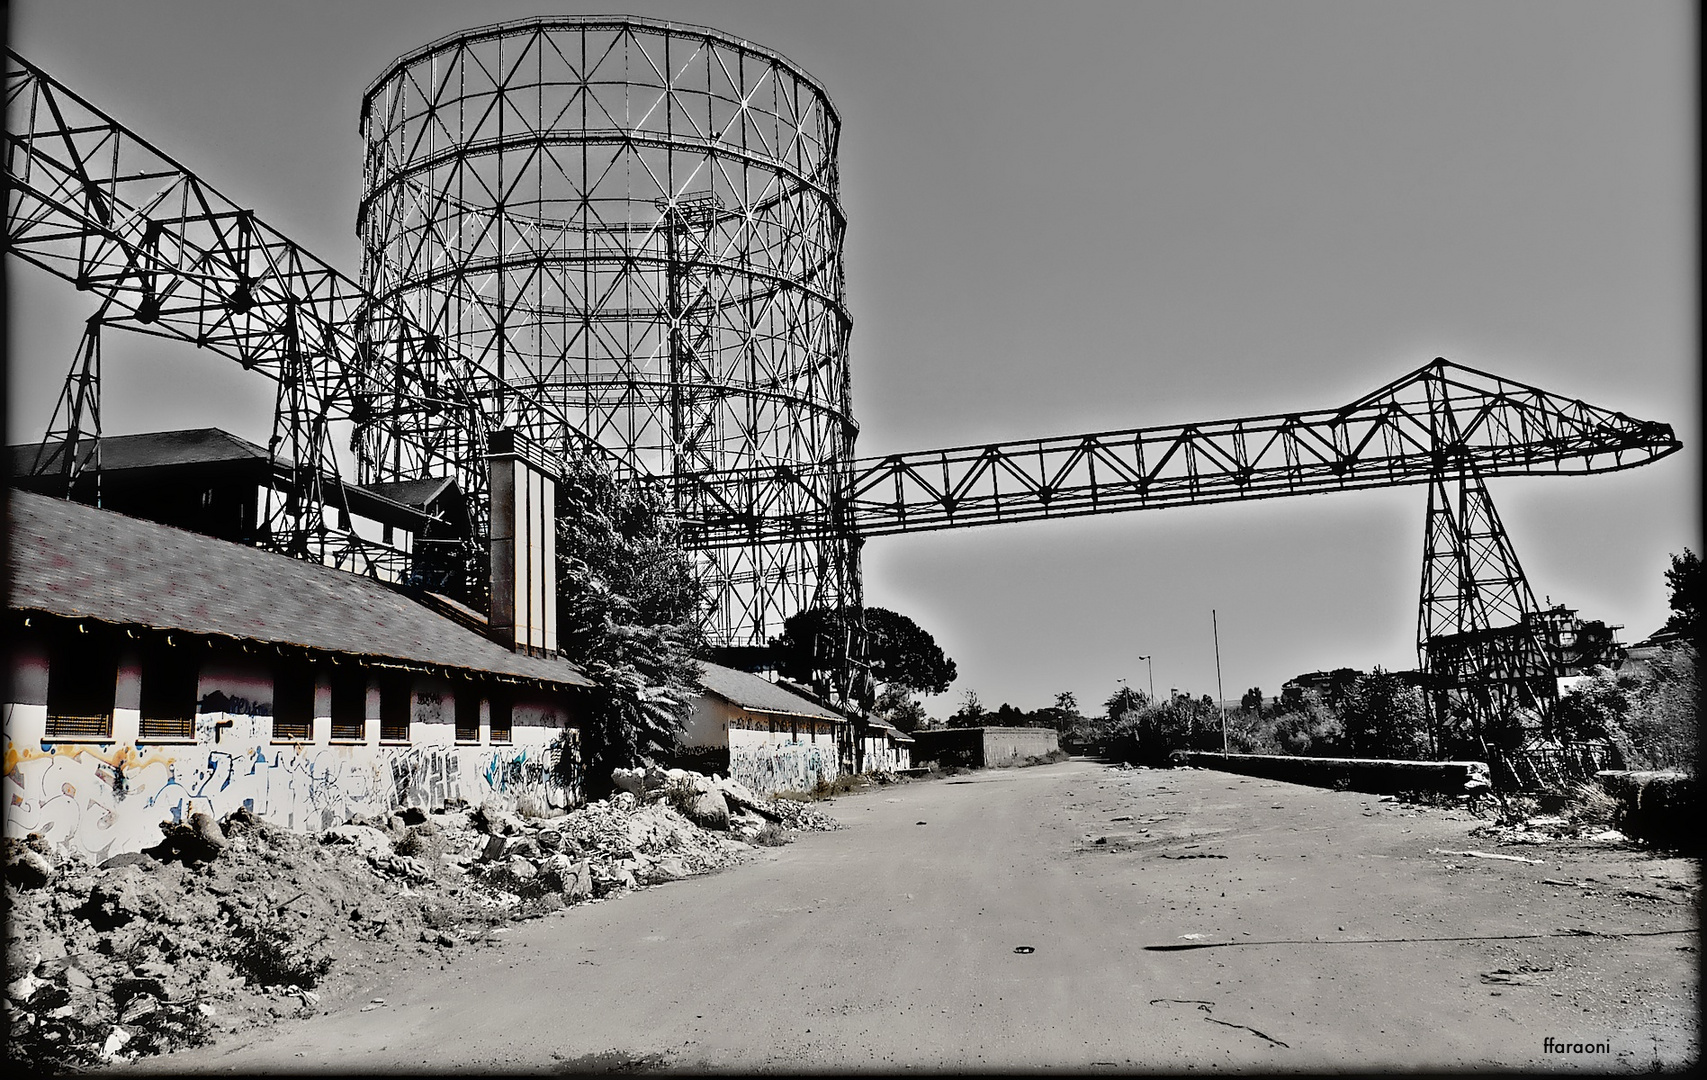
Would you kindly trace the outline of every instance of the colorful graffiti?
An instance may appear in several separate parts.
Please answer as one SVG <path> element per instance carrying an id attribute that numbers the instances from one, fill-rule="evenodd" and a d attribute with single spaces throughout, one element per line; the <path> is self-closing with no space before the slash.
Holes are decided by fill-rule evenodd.
<path id="1" fill-rule="evenodd" d="M 528 793 L 549 805 L 570 806 L 579 793 L 565 788 L 556 771 L 563 733 L 552 745 L 367 747 L 272 744 L 269 721 L 252 715 L 202 714 L 196 727 L 212 729 L 194 745 L 8 745 L 5 754 L 6 834 L 39 833 L 56 846 L 99 860 L 157 844 L 162 821 L 185 822 L 196 811 L 221 817 L 243 806 L 280 827 L 312 831 L 343 823 L 353 815 L 381 816 L 403 806 L 437 807 L 458 800 L 477 805 L 492 797 L 511 804 Z"/>
<path id="2" fill-rule="evenodd" d="M 766 794 L 782 791 L 808 791 L 819 782 L 836 779 L 838 769 L 833 747 L 823 747 L 811 744 L 767 742 L 731 746 L 730 753 L 730 776 L 756 793 Z"/>

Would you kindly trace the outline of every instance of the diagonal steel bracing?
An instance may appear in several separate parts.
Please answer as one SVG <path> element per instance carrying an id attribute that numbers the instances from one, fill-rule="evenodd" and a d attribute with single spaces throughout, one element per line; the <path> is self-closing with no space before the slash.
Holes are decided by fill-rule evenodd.
<path id="1" fill-rule="evenodd" d="M 351 446 L 362 481 L 453 475 L 483 513 L 487 433 L 515 426 L 558 453 L 598 455 L 623 475 L 669 485 L 712 597 L 708 637 L 719 645 L 761 645 L 804 606 L 860 604 L 859 545 L 868 536 L 1424 483 L 1431 496 L 1418 638 L 1425 665 L 1484 728 L 1546 699 L 1551 684 L 1521 631 L 1535 607 L 1482 481 L 1491 476 L 1606 472 L 1651 462 L 1680 448 L 1670 428 L 1439 359 L 1340 408 L 855 458 L 836 155 L 840 121 L 820 85 L 781 56 L 713 30 L 625 17 L 529 19 L 455 34 L 398 59 L 364 96 L 365 186 L 357 223 L 366 258 L 360 285 L 308 253 L 15 53 L 6 76 L 7 251 L 101 297 L 102 324 L 193 342 L 280 383 L 272 452 L 300 481 L 272 516 L 277 548 L 382 574 L 384 553 L 337 526 L 339 455 Z M 85 362 L 66 384 L 72 429 L 96 399 Z"/>

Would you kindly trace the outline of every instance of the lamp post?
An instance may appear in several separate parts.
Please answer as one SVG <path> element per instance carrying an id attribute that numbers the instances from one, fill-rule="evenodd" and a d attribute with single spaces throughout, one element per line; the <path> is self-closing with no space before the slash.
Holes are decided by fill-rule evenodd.
<path id="1" fill-rule="evenodd" d="M 1147 667 L 1150 703 L 1154 706 L 1154 688 L 1152 655 L 1141 655 L 1136 658 L 1146 662 Z"/>
<path id="2" fill-rule="evenodd" d="M 1228 753 L 1227 721 L 1224 691 L 1222 687 L 1218 640 L 1218 623 L 1215 610 L 1212 608 L 1212 632 L 1214 636 L 1215 658 L 1217 681 L 1217 695 L 1220 700 L 1221 724 L 1223 739 L 1223 755 Z"/>

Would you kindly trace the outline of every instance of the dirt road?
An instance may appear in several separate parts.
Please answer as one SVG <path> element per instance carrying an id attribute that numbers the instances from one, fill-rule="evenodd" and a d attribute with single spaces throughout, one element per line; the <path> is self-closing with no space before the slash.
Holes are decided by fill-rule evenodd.
<path id="1" fill-rule="evenodd" d="M 660 1069 L 753 1070 L 1040 1067 L 1133 1069 L 1516 1068 L 1640 1069 L 1691 1062 L 1698 1054 L 1696 954 L 1697 927 L 1695 863 L 1585 843 L 1501 847 L 1466 834 L 1477 822 L 1465 814 L 1204 771 L 1119 770 L 1073 761 L 883 788 L 828 804 L 849 827 L 760 853 L 752 864 L 511 926 L 496 947 L 468 947 L 429 967 L 399 966 L 355 1001 L 326 1004 L 324 1014 L 124 1068 L 125 1072 Z M 1533 861 L 1434 853 L 1475 850 Z M 1592 1049 L 1551 1053 L 1546 1040 Z"/>

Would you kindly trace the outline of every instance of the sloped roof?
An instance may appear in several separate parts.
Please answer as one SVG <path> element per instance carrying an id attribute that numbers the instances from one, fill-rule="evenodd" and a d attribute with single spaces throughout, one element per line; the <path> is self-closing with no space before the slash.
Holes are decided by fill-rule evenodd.
<path id="1" fill-rule="evenodd" d="M 844 722 L 848 719 L 831 709 L 776 685 L 757 675 L 701 661 L 702 673 L 699 683 L 703 689 L 740 708 L 755 712 L 825 719 Z"/>
<path id="2" fill-rule="evenodd" d="M 158 468 L 238 462 L 257 462 L 263 465 L 268 461 L 267 450 L 218 428 L 201 428 L 118 436 L 104 436 L 100 439 L 101 467 L 103 471 Z M 23 476 L 33 467 L 40 444 L 23 444 L 7 447 L 11 476 Z M 93 453 L 93 442 L 84 441 L 79 446 L 79 454 L 86 463 Z"/>
<path id="3" fill-rule="evenodd" d="M 888 721 L 876 716 L 866 717 L 865 721 L 869 726 L 881 729 L 888 738 L 898 742 L 915 742 L 911 736 L 903 732 Z"/>
<path id="4" fill-rule="evenodd" d="M 241 639 L 435 667 L 497 674 L 570 686 L 592 685 L 575 664 L 517 653 L 371 579 L 217 539 L 75 503 L 17 491 L 8 492 L 11 536 L 7 606 L 22 610 Z"/>
<path id="5" fill-rule="evenodd" d="M 370 483 L 364 487 L 368 491 L 414 509 L 423 511 L 455 484 L 451 477 L 428 477 L 414 480 Z"/>

